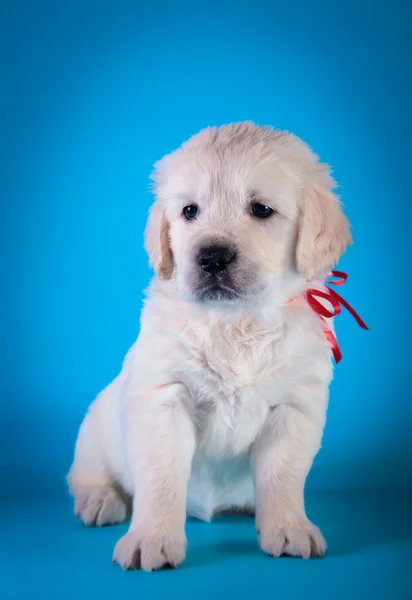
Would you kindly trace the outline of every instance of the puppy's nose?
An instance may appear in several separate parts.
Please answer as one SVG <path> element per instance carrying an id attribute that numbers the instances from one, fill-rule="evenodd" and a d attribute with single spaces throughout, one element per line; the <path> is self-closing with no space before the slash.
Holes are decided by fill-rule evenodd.
<path id="1" fill-rule="evenodd" d="M 202 270 L 211 275 L 219 274 L 224 271 L 231 262 L 233 262 L 236 257 L 236 252 L 232 247 L 225 245 L 214 245 L 200 248 L 197 256 L 198 262 L 202 269 Z"/>

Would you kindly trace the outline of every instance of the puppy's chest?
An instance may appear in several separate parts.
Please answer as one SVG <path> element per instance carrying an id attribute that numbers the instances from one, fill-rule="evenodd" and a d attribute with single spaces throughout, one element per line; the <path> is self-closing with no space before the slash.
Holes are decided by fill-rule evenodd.
<path id="1" fill-rule="evenodd" d="M 199 433 L 199 441 L 204 450 L 218 457 L 233 456 L 247 450 L 258 434 L 271 407 L 276 401 L 276 388 L 282 378 L 282 366 L 278 356 L 279 341 L 276 336 L 263 336 L 259 340 L 259 335 L 241 336 L 229 331 L 224 331 L 210 339 L 203 340 L 203 344 L 197 342 L 189 346 L 190 358 L 183 379 L 191 394 L 193 410 Z"/>

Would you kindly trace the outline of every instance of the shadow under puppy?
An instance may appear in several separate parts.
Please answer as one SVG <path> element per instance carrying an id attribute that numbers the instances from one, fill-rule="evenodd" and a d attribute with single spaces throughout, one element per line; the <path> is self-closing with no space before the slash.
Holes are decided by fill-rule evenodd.
<path id="1" fill-rule="evenodd" d="M 113 560 L 125 568 L 157 569 L 167 564 L 177 566 L 184 560 L 186 548 L 185 521 L 187 514 L 209 521 L 216 512 L 231 510 L 254 510 L 261 549 L 272 555 L 322 556 L 326 546 L 319 529 L 306 518 L 304 506 L 304 481 L 320 446 L 332 372 L 331 351 L 320 320 L 303 298 L 306 288 L 323 288 L 323 279 L 351 241 L 348 223 L 332 190 L 335 186 L 327 168 L 297 136 L 248 123 L 239 123 L 201 131 L 157 164 L 153 175 L 156 199 L 150 211 L 146 233 L 146 247 L 156 274 L 147 293 L 138 339 L 128 352 L 120 373 L 91 405 L 78 434 L 74 461 L 68 476 L 69 488 L 75 500 L 75 513 L 86 525 L 122 522 L 127 516 L 127 498 L 132 498 L 131 526 L 115 547 Z"/>

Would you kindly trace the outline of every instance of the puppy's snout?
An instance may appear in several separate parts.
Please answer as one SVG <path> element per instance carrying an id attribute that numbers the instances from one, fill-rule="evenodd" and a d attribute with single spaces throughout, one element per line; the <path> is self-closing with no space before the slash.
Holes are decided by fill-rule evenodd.
<path id="1" fill-rule="evenodd" d="M 236 259 L 236 251 L 231 247 L 227 245 L 211 245 L 200 248 L 197 255 L 198 263 L 203 271 L 210 275 L 216 275 L 222 273 L 228 266 L 231 263 Z"/>

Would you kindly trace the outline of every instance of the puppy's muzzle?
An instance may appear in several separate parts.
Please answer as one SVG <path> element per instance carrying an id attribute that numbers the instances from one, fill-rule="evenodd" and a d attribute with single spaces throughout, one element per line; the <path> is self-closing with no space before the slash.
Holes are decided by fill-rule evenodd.
<path id="1" fill-rule="evenodd" d="M 217 245 L 202 246 L 199 250 L 197 254 L 197 261 L 203 272 L 210 276 L 217 276 L 221 274 L 226 270 L 228 266 L 236 260 L 236 252 L 234 248 L 228 245 L 222 244 Z"/>

